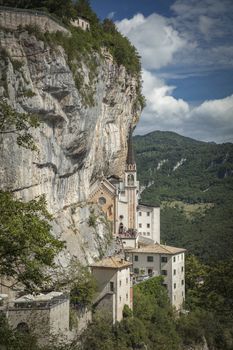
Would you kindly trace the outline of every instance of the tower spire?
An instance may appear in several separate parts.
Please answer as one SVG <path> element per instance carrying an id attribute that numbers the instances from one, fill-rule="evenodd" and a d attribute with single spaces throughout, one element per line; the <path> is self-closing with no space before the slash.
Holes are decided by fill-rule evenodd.
<path id="1" fill-rule="evenodd" d="M 132 139 L 133 129 L 131 125 L 130 126 L 128 138 L 128 150 L 126 162 L 126 169 L 136 170 L 136 165 L 134 153 L 133 147 L 133 143 Z"/>

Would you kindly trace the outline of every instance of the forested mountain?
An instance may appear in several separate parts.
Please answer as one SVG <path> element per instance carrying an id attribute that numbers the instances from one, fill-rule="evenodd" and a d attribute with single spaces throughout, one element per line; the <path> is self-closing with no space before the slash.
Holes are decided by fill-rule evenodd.
<path id="1" fill-rule="evenodd" d="M 161 239 L 168 244 L 186 247 L 190 253 L 193 253 L 209 264 L 232 256 L 233 248 L 232 232 L 233 228 L 233 144 L 229 143 L 223 144 L 208 143 L 195 140 L 170 132 L 156 131 L 146 135 L 134 137 L 135 150 L 137 162 L 138 175 L 141 185 L 146 187 L 142 193 L 142 201 L 151 204 L 157 204 L 161 206 Z"/>

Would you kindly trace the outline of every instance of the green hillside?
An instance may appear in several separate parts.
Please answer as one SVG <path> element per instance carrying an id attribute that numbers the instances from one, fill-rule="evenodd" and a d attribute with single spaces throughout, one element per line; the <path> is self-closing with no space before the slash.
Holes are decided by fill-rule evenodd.
<path id="1" fill-rule="evenodd" d="M 151 204 L 161 204 L 161 239 L 168 244 L 186 247 L 190 253 L 194 253 L 206 262 L 211 263 L 217 260 L 227 259 L 233 255 L 233 159 L 233 144 L 229 143 L 223 144 L 210 143 L 198 141 L 170 132 L 156 131 L 146 135 L 134 137 L 135 150 L 137 162 L 138 176 L 141 184 L 146 187 L 142 194 L 142 201 Z"/>

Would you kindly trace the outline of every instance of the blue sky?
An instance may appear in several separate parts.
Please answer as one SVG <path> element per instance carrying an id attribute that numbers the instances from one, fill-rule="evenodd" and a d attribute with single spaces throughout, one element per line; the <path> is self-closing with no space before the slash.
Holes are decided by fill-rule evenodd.
<path id="1" fill-rule="evenodd" d="M 136 134 L 144 134 L 156 130 L 165 130 L 174 131 L 200 140 L 222 142 L 233 142 L 233 0 L 99 0 L 91 0 L 92 7 L 101 19 L 108 17 L 113 19 L 121 32 L 128 37 L 138 50 L 142 58 L 143 78 L 143 92 L 147 100 L 147 106 L 144 110 L 136 130 Z"/>

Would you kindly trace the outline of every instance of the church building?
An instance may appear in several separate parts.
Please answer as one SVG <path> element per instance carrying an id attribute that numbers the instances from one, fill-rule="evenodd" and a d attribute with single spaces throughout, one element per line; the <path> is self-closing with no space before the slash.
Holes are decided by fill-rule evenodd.
<path id="1" fill-rule="evenodd" d="M 121 178 L 113 176 L 107 179 L 103 178 L 94 184 L 89 200 L 90 202 L 97 203 L 101 206 L 107 217 L 113 224 L 113 234 L 118 237 L 122 238 L 127 246 L 131 246 L 135 248 L 138 240 L 146 240 L 147 244 L 155 242 L 160 242 L 160 208 L 139 203 L 139 182 L 137 179 L 137 169 L 133 150 L 132 133 L 133 130 L 131 128 L 128 139 L 128 151 L 124 174 Z"/>

